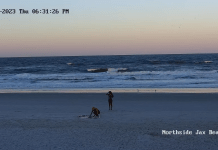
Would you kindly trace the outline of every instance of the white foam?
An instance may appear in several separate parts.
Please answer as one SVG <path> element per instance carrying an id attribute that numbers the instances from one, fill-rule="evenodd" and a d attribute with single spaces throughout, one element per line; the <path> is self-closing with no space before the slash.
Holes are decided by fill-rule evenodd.
<path id="1" fill-rule="evenodd" d="M 108 73 L 119 73 L 119 71 L 127 71 L 129 69 L 125 68 L 108 68 Z"/>
<path id="2" fill-rule="evenodd" d="M 163 88 L 161 87 L 168 88 L 180 88 L 184 87 L 185 88 L 190 87 L 188 88 L 193 88 L 197 87 L 198 88 L 211 87 L 215 88 L 218 87 L 218 74 L 217 70 L 210 71 L 192 70 L 165 71 L 146 71 L 124 72 L 120 73 L 116 70 L 123 69 L 127 68 L 110 68 L 107 72 L 93 73 L 72 73 L 50 74 L 33 74 L 27 73 L 11 75 L 0 75 L 0 89 L 24 89 L 28 88 L 32 89 L 49 88 L 47 89 L 54 88 L 104 88 L 102 87 L 114 88 Z"/>
<path id="3" fill-rule="evenodd" d="M 108 71 L 108 69 L 102 68 L 99 68 L 95 69 L 87 69 L 88 72 L 100 72 L 98 73 L 103 72 L 104 72 Z"/>
<path id="4" fill-rule="evenodd" d="M 203 61 L 206 63 L 213 63 L 213 61 Z"/>
<path id="5" fill-rule="evenodd" d="M 87 69 L 87 71 L 92 72 L 98 70 L 96 69 Z"/>

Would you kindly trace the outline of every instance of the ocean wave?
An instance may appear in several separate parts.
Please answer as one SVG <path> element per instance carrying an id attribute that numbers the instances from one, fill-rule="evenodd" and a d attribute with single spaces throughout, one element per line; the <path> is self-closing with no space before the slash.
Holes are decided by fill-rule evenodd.
<path id="1" fill-rule="evenodd" d="M 109 70 L 106 68 L 100 68 L 96 69 L 87 69 L 88 72 L 98 73 L 99 72 L 107 72 Z"/>
<path id="2" fill-rule="evenodd" d="M 108 71 L 108 73 L 121 73 L 129 71 L 129 69 L 127 68 L 109 68 Z"/>
<path id="3" fill-rule="evenodd" d="M 121 73 L 129 71 L 128 68 L 99 68 L 95 69 L 87 69 L 88 72 L 92 72 L 97 73 L 101 72 L 116 73 Z"/>
<path id="4" fill-rule="evenodd" d="M 217 78 L 218 76 L 218 70 L 186 70 L 166 71 L 130 71 L 129 72 L 127 68 L 109 68 L 106 74 L 97 73 L 91 74 L 89 72 L 83 73 L 67 73 L 47 74 L 26 73 L 18 74 L 1 74 L 0 76 L 0 80 L 51 80 L 78 80 L 76 79 L 83 80 L 90 80 L 99 79 L 106 80 L 117 79 L 121 79 L 121 80 L 127 77 L 137 77 L 137 79 L 160 78 L 169 78 L 167 79 L 174 78 L 178 78 L 176 79 L 183 78 L 200 78 L 204 77 L 213 78 Z M 119 70 L 121 70 L 124 72 L 119 72 Z M 106 72 L 106 70 L 103 71 Z"/>
<path id="5" fill-rule="evenodd" d="M 193 63 L 198 64 L 204 64 L 207 63 L 205 64 L 209 63 L 213 63 L 213 61 L 200 61 L 198 62 L 198 61 Z"/>
<path id="6" fill-rule="evenodd" d="M 213 63 L 213 61 L 204 61 L 204 63 Z"/>
<path id="7" fill-rule="evenodd" d="M 30 58 L 26 58 L 0 59 L 0 83 L 1 81 L 0 88 L 16 88 L 20 89 L 26 87 L 37 88 L 46 87 L 50 88 L 57 87 L 83 88 L 106 87 L 194 87 L 218 87 L 218 59 L 217 61 L 218 54 L 202 55 L 148 55 L 126 56 L 99 56 L 91 57 L 93 56 L 81 57 L 64 57 Z"/>
<path id="8" fill-rule="evenodd" d="M 72 66 L 70 65 L 74 65 L 74 63 L 67 63 L 67 65 Z"/>
<path id="9" fill-rule="evenodd" d="M 126 72 L 130 70 L 127 68 L 120 68 L 116 71 L 119 72 Z"/>
<path id="10" fill-rule="evenodd" d="M 191 70 L 187 71 L 182 70 L 180 71 L 142 71 L 138 72 L 110 73 L 104 74 L 98 73 L 96 74 L 87 73 L 55 74 L 27 74 L 29 73 L 13 75 L 7 76 L 9 75 L 0 76 L 0 81 L 1 82 L 0 88 L 5 88 L 9 86 L 12 88 L 32 87 L 32 88 L 39 87 L 46 87 L 50 88 L 55 87 L 69 87 L 73 88 L 80 87 L 99 87 L 97 88 L 104 87 L 144 87 L 166 87 L 171 86 L 178 87 L 176 86 L 186 87 L 196 85 L 192 83 L 199 83 L 199 86 L 205 86 L 205 83 L 211 84 L 218 85 L 218 82 L 215 80 L 218 76 L 217 70 L 211 71 L 195 71 Z"/>

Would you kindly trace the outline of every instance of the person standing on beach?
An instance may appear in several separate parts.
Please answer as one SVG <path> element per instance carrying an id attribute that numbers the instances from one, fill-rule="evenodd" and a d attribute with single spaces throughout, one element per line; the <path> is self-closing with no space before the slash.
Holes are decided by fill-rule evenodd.
<path id="1" fill-rule="evenodd" d="M 108 95 L 108 100 L 109 106 L 109 110 L 112 110 L 112 100 L 113 102 L 112 98 L 114 97 L 111 91 L 110 91 L 105 95 Z"/>

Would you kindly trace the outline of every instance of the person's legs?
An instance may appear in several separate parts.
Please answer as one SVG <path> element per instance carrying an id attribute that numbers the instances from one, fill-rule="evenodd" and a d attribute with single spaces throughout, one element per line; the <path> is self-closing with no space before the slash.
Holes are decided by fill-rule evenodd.
<path id="1" fill-rule="evenodd" d="M 108 99 L 109 109 L 110 111 L 110 101 Z"/>
<path id="2" fill-rule="evenodd" d="M 112 99 L 110 99 L 109 102 L 109 110 L 112 110 Z"/>

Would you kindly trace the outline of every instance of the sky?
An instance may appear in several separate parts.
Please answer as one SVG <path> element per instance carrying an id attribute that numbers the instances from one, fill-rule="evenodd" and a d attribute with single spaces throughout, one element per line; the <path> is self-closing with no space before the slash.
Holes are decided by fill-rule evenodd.
<path id="1" fill-rule="evenodd" d="M 73 56 L 96 55 L 126 55 L 149 54 L 176 54 L 199 53 L 218 53 L 218 0 L 179 0 L 113 0 L 39 0 L 35 1 L 25 0 L 9 0 L 1 2 L 0 9 L 16 9 L 16 14 L 4 14 L 0 13 L 0 57 L 22 57 L 45 56 Z M 59 14 L 32 14 L 33 9 L 41 10 L 46 9 L 50 10 L 58 8 Z M 29 14 L 20 14 L 19 9 L 29 10 Z M 70 14 L 62 14 L 62 9 L 69 9 Z"/>

